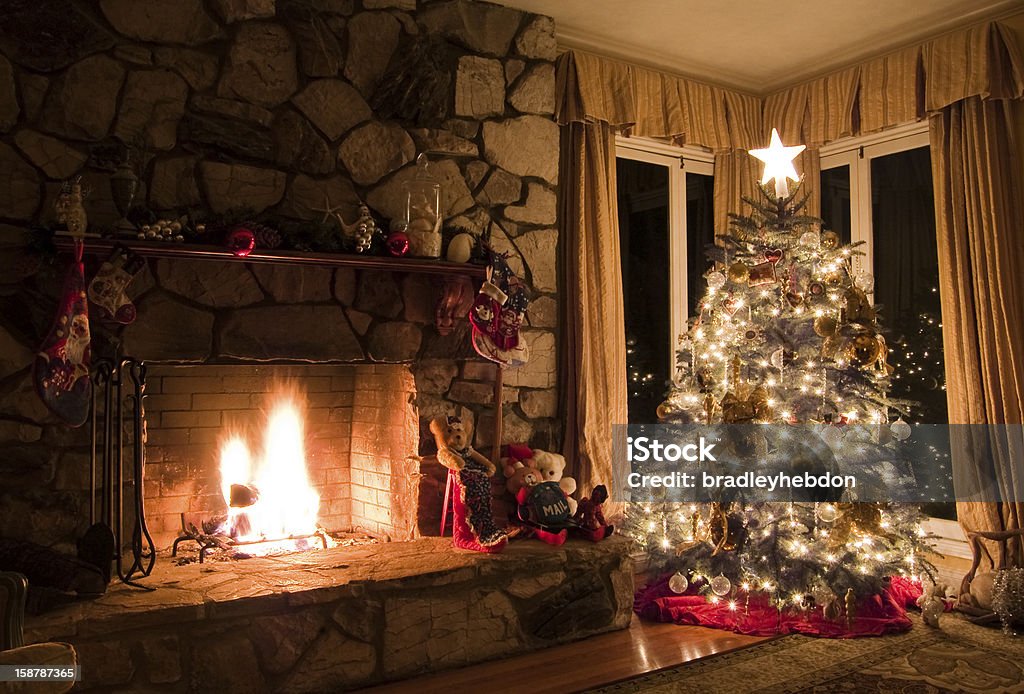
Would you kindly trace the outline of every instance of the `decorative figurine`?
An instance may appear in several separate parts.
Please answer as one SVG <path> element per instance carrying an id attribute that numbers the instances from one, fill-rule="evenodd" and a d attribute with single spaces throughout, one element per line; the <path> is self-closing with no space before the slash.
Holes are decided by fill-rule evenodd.
<path id="1" fill-rule="evenodd" d="M 84 195 L 80 177 L 69 183 L 64 183 L 55 203 L 55 210 L 57 214 L 58 222 L 64 224 L 70 235 L 81 238 L 85 235 L 88 221 L 86 212 L 83 205 Z"/>

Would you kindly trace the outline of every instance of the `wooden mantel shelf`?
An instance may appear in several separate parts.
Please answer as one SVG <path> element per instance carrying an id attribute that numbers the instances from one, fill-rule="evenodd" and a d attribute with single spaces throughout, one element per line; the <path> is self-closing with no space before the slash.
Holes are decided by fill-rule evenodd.
<path id="1" fill-rule="evenodd" d="M 465 277 L 483 279 L 486 275 L 486 266 L 467 263 L 456 263 L 440 260 L 414 258 L 377 256 L 351 253 L 325 253 L 294 251 L 254 251 L 246 257 L 238 257 L 228 250 L 217 246 L 128 239 L 86 238 L 85 243 L 85 253 L 92 255 L 108 255 L 116 244 L 143 257 L 212 260 L 227 262 L 259 263 L 339 267 L 396 272 Z M 58 250 L 66 251 L 72 249 L 72 240 L 66 236 L 54 236 L 54 243 Z"/>
<path id="2" fill-rule="evenodd" d="M 429 259 L 388 257 L 358 254 L 322 253 L 291 251 L 255 251 L 244 257 L 237 257 L 229 250 L 210 245 L 206 245 L 124 239 L 86 238 L 84 254 L 107 256 L 115 246 L 123 247 L 142 257 L 206 260 L 226 262 L 281 264 L 295 266 L 347 267 L 357 269 L 432 275 L 439 278 L 439 293 L 435 310 L 435 325 L 440 335 L 449 335 L 454 328 L 456 319 L 464 317 L 472 304 L 475 292 L 473 280 L 483 280 L 486 276 L 486 266 Z M 54 244 L 59 251 L 69 251 L 74 247 L 70 237 L 59 235 L 54 237 Z"/>

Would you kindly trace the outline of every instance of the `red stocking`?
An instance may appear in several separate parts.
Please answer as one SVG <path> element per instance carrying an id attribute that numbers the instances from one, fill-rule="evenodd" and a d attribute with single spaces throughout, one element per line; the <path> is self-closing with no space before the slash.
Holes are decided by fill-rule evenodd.
<path id="1" fill-rule="evenodd" d="M 491 553 L 500 552 L 508 542 L 504 532 L 494 528 L 490 512 L 489 491 L 487 498 L 478 498 L 471 490 L 467 490 L 463 485 L 462 476 L 472 472 L 463 469 L 456 477 L 453 499 L 453 543 L 456 548 Z M 489 490 L 489 479 L 483 472 L 477 475 L 486 483 Z M 474 518 L 479 529 L 480 534 L 474 530 Z M 478 506 L 474 510 L 471 505 Z M 487 507 L 483 508 L 485 502 Z"/>
<path id="2" fill-rule="evenodd" d="M 37 391 L 44 404 L 63 421 L 73 427 L 81 426 L 87 419 L 92 391 L 89 373 L 90 359 L 90 333 L 82 257 L 83 248 L 81 242 L 76 241 L 76 258 L 71 264 L 66 275 L 58 311 L 53 325 L 36 356 L 34 367 L 34 378 Z"/>

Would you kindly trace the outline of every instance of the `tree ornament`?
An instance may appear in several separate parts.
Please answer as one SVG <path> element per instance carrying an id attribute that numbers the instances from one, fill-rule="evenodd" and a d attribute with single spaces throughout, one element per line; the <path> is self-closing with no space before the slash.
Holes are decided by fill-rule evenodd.
<path id="1" fill-rule="evenodd" d="M 831 250 L 837 249 L 840 244 L 840 237 L 833 231 L 829 231 L 822 232 L 821 237 L 821 246 L 826 249 Z"/>
<path id="2" fill-rule="evenodd" d="M 795 308 L 801 305 L 804 301 L 804 296 L 798 292 L 788 291 L 785 295 L 785 299 L 791 306 Z"/>
<path id="3" fill-rule="evenodd" d="M 783 368 L 791 363 L 795 357 L 795 355 L 792 351 L 780 348 L 771 354 L 770 361 L 771 365 L 776 368 L 779 369 Z"/>
<path id="4" fill-rule="evenodd" d="M 404 256 L 408 253 L 410 246 L 410 242 L 407 234 L 403 231 L 392 231 L 387 238 L 386 245 L 389 254 L 395 257 L 400 257 Z"/>
<path id="5" fill-rule="evenodd" d="M 819 519 L 820 520 L 827 523 L 833 523 L 840 517 L 841 512 L 835 504 L 831 503 L 821 503 L 816 508 L 816 514 Z"/>
<path id="6" fill-rule="evenodd" d="M 728 271 L 728 279 L 737 284 L 745 284 L 748 280 L 750 276 L 750 268 L 744 262 L 736 261 L 729 266 Z"/>
<path id="7" fill-rule="evenodd" d="M 860 288 L 865 291 L 872 289 L 874 285 L 874 276 L 872 273 L 865 270 L 858 270 L 854 275 L 854 283 Z"/>
<path id="8" fill-rule="evenodd" d="M 861 368 L 866 368 L 876 363 L 880 354 L 880 344 L 877 338 L 874 334 L 866 333 L 861 333 L 850 340 L 846 350 L 847 359 L 853 364 Z"/>
<path id="9" fill-rule="evenodd" d="M 669 400 L 665 400 L 656 407 L 656 414 L 659 420 L 665 420 L 677 412 L 677 408 Z"/>
<path id="10" fill-rule="evenodd" d="M 732 588 L 731 581 L 722 574 L 711 579 L 710 585 L 712 592 L 719 597 L 723 597 L 729 594 Z"/>
<path id="11" fill-rule="evenodd" d="M 815 333 L 822 337 L 828 337 L 835 334 L 838 328 L 838 323 L 834 317 L 830 316 L 819 316 L 814 320 L 813 327 Z"/>
<path id="12" fill-rule="evenodd" d="M 826 287 L 821 281 L 813 281 L 808 284 L 808 288 L 807 292 L 811 297 L 816 299 L 825 296 L 826 292 Z"/>
<path id="13" fill-rule="evenodd" d="M 682 573 L 677 571 L 669 580 L 668 585 L 671 591 L 677 594 L 685 593 L 689 586 L 689 582 L 686 576 Z"/>
<path id="14" fill-rule="evenodd" d="M 792 161 L 807 147 L 803 145 L 785 147 L 782 143 L 776 128 L 772 128 L 769 148 L 748 150 L 750 154 L 765 163 L 761 182 L 762 186 L 774 179 L 775 183 L 775 194 L 777 198 L 783 198 L 789 195 L 788 180 L 798 181 L 799 179 Z"/>
<path id="15" fill-rule="evenodd" d="M 722 400 L 722 418 L 724 423 L 731 424 L 759 421 L 767 421 L 771 419 L 771 409 L 768 404 L 768 391 L 762 386 L 756 386 L 745 399 L 730 391 Z"/>
<path id="16" fill-rule="evenodd" d="M 813 231 L 806 231 L 799 238 L 799 243 L 804 246 L 809 247 L 816 247 L 820 244 L 821 236 L 819 232 Z"/>
<path id="17" fill-rule="evenodd" d="M 766 260 L 749 268 L 748 275 L 748 284 L 753 287 L 774 283 L 777 281 L 776 264 Z"/>
<path id="18" fill-rule="evenodd" d="M 712 272 L 707 275 L 707 283 L 709 287 L 715 290 L 721 289 L 726 283 L 726 277 L 723 273 L 715 271 L 717 272 Z"/>
<path id="19" fill-rule="evenodd" d="M 247 257 L 253 250 L 255 246 L 255 236 L 252 230 L 243 226 L 238 226 L 231 230 L 228 234 L 225 240 L 225 245 L 236 257 Z"/>
<path id="20" fill-rule="evenodd" d="M 863 290 L 854 286 L 847 289 L 844 296 L 845 302 L 845 316 L 847 321 L 854 323 L 873 324 L 875 320 L 875 311 Z"/>
<path id="21" fill-rule="evenodd" d="M 901 417 L 892 423 L 889 428 L 893 438 L 899 441 L 903 441 L 909 438 L 912 433 L 912 427 L 905 421 Z"/>
<path id="22" fill-rule="evenodd" d="M 781 261 L 784 256 L 783 250 L 778 248 L 773 248 L 765 251 L 764 253 L 764 257 L 766 261 L 776 265 Z"/>

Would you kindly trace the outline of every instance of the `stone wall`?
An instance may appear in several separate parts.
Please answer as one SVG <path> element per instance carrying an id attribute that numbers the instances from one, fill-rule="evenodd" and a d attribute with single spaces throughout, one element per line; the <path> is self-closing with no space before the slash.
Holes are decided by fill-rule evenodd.
<path id="1" fill-rule="evenodd" d="M 62 180 L 80 175 L 89 192 L 86 204 L 93 230 L 109 228 L 117 217 L 111 197 L 112 153 L 122 141 L 140 145 L 141 200 L 157 213 L 218 212 L 243 206 L 284 219 L 317 220 L 326 195 L 351 220 L 357 199 L 366 200 L 382 221 L 402 214 L 401 183 L 413 175 L 417 152 L 435 151 L 433 171 L 443 182 L 446 220 L 489 237 L 527 284 L 532 301 L 524 332 L 533 356 L 529 366 L 505 374 L 505 440 L 555 448 L 561 436 L 556 404 L 557 285 L 555 260 L 559 130 L 553 121 L 555 44 L 551 19 L 481 2 L 381 0 L 11 0 L 0 28 L 0 362 L 0 534 L 68 547 L 85 524 L 85 431 L 66 429 L 50 417 L 32 391 L 31 355 L 50 327 L 65 258 L 34 254 L 29 226 L 53 222 L 53 200 Z M 417 301 L 424 277 L 224 265 L 216 273 L 194 269 L 201 264 L 161 260 L 142 272 L 128 292 L 139 302 L 138 322 L 123 331 L 105 330 L 94 321 L 94 332 L 140 357 L 156 346 L 166 360 L 179 362 L 296 358 L 317 361 L 414 361 L 418 404 L 423 419 L 443 412 L 460 414 L 475 428 L 478 444 L 487 445 L 493 366 L 473 356 L 464 319 L 448 337 L 439 336 Z M 384 294 L 390 315 L 360 306 Z"/>

